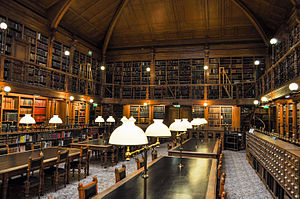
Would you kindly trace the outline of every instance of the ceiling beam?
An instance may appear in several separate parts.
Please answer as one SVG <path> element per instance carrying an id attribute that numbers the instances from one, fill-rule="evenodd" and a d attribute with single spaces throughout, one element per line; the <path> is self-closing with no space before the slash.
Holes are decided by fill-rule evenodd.
<path id="1" fill-rule="evenodd" d="M 239 7 L 246 15 L 255 27 L 258 32 L 261 36 L 266 46 L 267 45 L 268 47 L 269 43 L 265 31 L 260 23 L 249 8 L 240 0 L 230 0 Z"/>
<path id="2" fill-rule="evenodd" d="M 47 11 L 48 21 L 49 19 L 50 24 L 50 28 L 53 29 L 57 29 L 58 26 L 65 13 L 66 13 L 69 8 L 71 4 L 74 0 L 60 0 L 55 4 L 50 7 Z"/>
<path id="3" fill-rule="evenodd" d="M 107 50 L 110 39 L 111 39 L 112 33 L 119 18 L 124 8 L 127 4 L 129 0 L 121 0 L 121 2 L 118 7 L 110 23 L 106 32 L 106 33 L 102 48 L 102 55 L 104 59 Z"/>

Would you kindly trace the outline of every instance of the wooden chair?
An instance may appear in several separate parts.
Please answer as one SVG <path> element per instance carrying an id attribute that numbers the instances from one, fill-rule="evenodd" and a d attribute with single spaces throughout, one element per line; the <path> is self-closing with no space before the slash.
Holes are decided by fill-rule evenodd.
<path id="1" fill-rule="evenodd" d="M 38 187 L 38 197 L 39 199 L 42 192 L 43 178 L 43 163 L 44 157 L 42 153 L 41 156 L 36 158 L 29 157 L 28 164 L 27 174 L 26 176 L 22 176 L 18 178 L 12 180 L 11 179 L 9 183 L 14 186 L 23 186 L 25 189 L 25 197 L 26 199 L 29 198 L 30 188 L 37 187 Z M 39 174 L 37 178 L 37 176 L 33 176 L 34 171 L 37 171 L 35 170 L 39 170 Z"/>
<path id="2" fill-rule="evenodd" d="M 79 195 L 79 199 L 89 199 L 96 195 L 97 195 L 98 191 L 97 187 L 97 183 L 98 181 L 96 176 L 94 176 L 92 182 L 84 186 L 83 185 L 82 183 L 79 183 L 78 188 Z"/>
<path id="3" fill-rule="evenodd" d="M 222 172 L 222 165 L 221 163 L 218 167 L 217 172 L 217 179 L 220 180 Z"/>
<path id="4" fill-rule="evenodd" d="M 51 167 L 47 169 L 45 169 L 44 174 L 45 172 L 45 177 L 51 177 L 52 182 L 52 184 L 55 179 L 55 190 L 56 192 L 58 188 L 59 178 L 62 177 L 64 178 L 64 185 L 66 188 L 67 179 L 68 175 L 69 159 L 68 161 L 69 151 L 67 150 L 63 151 L 60 151 L 58 152 L 56 165 L 55 167 Z M 63 165 L 63 168 L 60 167 L 60 165 Z"/>
<path id="5" fill-rule="evenodd" d="M 227 194 L 228 193 L 224 192 L 223 191 L 221 199 L 226 199 L 227 198 Z"/>
<path id="6" fill-rule="evenodd" d="M 122 168 L 121 169 L 115 168 L 115 175 L 116 183 L 121 180 L 125 178 L 126 176 L 126 168 L 125 164 L 122 164 Z"/>
<path id="7" fill-rule="evenodd" d="M 80 151 L 80 155 L 79 159 L 74 161 L 70 163 L 70 169 L 71 167 L 73 174 L 73 178 L 74 176 L 75 169 L 79 170 L 78 171 L 78 181 L 80 181 L 81 173 L 81 169 L 84 169 L 84 176 L 85 178 L 88 174 L 89 166 L 89 152 L 87 147 L 82 147 Z"/>
<path id="8" fill-rule="evenodd" d="M 138 170 L 143 167 L 144 167 L 145 161 L 144 162 L 144 158 L 143 156 L 140 160 L 137 156 L 136 158 L 137 166 L 137 170 Z"/>
<path id="9" fill-rule="evenodd" d="M 156 159 L 158 155 L 157 150 L 156 149 L 152 151 L 152 161 Z"/>
<path id="10" fill-rule="evenodd" d="M 220 181 L 220 185 L 218 195 L 221 199 L 222 196 L 223 191 L 224 192 L 225 181 L 226 175 L 227 174 L 223 173 Z"/>
<path id="11" fill-rule="evenodd" d="M 10 154 L 9 153 L 9 147 L 7 144 L 5 147 L 0 149 L 0 155 Z"/>

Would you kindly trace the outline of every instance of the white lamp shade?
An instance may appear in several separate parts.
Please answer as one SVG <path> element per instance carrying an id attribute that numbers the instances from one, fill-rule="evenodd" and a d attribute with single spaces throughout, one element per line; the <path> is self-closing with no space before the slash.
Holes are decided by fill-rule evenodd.
<path id="1" fill-rule="evenodd" d="M 175 119 L 175 121 L 169 126 L 169 130 L 172 131 L 185 131 L 188 129 L 181 123 L 181 119 Z"/>
<path id="2" fill-rule="evenodd" d="M 25 116 L 20 119 L 19 123 L 22 124 L 35 124 L 36 123 L 34 118 L 30 116 L 32 115 L 30 114 L 25 114 Z"/>
<path id="3" fill-rule="evenodd" d="M 102 116 L 98 116 L 95 120 L 96 123 L 101 123 L 105 122 L 103 117 Z"/>
<path id="4" fill-rule="evenodd" d="M 114 120 L 113 116 L 109 116 L 109 118 L 105 121 L 109 122 L 113 122 L 111 123 L 115 122 L 115 118 Z"/>
<path id="5" fill-rule="evenodd" d="M 292 91 L 294 91 L 298 90 L 298 86 L 299 87 L 297 83 L 292 83 L 289 85 L 289 89 Z"/>
<path id="6" fill-rule="evenodd" d="M 144 145 L 148 144 L 147 136 L 145 134 L 143 130 L 139 127 L 135 125 L 133 121 L 124 121 L 124 123 L 113 131 L 110 137 L 109 142 L 110 144 L 117 145 Z"/>
<path id="7" fill-rule="evenodd" d="M 200 119 L 198 118 L 194 118 L 191 122 L 191 123 L 193 126 L 197 126 L 201 124 L 200 121 Z"/>
<path id="8" fill-rule="evenodd" d="M 124 115 L 121 119 L 122 124 L 123 123 L 128 121 L 127 117 L 125 116 Z"/>
<path id="9" fill-rule="evenodd" d="M 50 124 L 61 124 L 62 122 L 61 117 L 60 119 L 58 115 L 53 115 L 53 116 L 49 121 Z"/>
<path id="10" fill-rule="evenodd" d="M 188 129 L 192 129 L 193 128 L 191 123 L 189 122 L 187 118 L 183 118 L 182 120 L 182 124 L 185 125 L 186 128 Z"/>
<path id="11" fill-rule="evenodd" d="M 146 136 L 151 137 L 170 137 L 171 135 L 171 133 L 168 127 L 164 124 L 162 119 L 153 119 L 154 123 L 147 127 L 146 132 L 145 131 Z"/>
<path id="12" fill-rule="evenodd" d="M 208 123 L 206 119 L 204 118 L 199 118 L 200 124 L 200 125 L 207 124 Z"/>
<path id="13" fill-rule="evenodd" d="M 134 123 L 136 122 L 136 119 L 132 116 L 127 120 L 130 121 Z"/>

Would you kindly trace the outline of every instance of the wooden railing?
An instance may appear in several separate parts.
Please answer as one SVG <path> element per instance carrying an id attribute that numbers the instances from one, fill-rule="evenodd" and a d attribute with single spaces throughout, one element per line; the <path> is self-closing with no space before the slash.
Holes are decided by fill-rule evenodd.
<path id="1" fill-rule="evenodd" d="M 3 81 L 11 83 L 19 83 L 28 85 L 48 88 L 60 91 L 76 93 L 86 95 L 101 96 L 101 88 L 102 84 L 99 80 L 99 76 L 95 75 L 93 79 L 91 78 L 85 77 L 80 74 L 77 75 L 62 71 L 51 68 L 41 65 L 15 58 L 15 57 L 0 54 L 0 81 Z"/>

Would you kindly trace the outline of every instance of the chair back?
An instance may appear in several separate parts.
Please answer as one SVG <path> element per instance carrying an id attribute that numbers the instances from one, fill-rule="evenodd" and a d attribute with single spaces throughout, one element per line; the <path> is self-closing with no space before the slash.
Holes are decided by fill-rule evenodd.
<path id="1" fill-rule="evenodd" d="M 80 154 L 80 161 L 87 161 L 88 157 L 88 152 L 89 154 L 88 149 L 87 147 L 81 147 Z"/>
<path id="2" fill-rule="evenodd" d="M 156 149 L 152 151 L 152 161 L 156 159 L 158 155 L 157 150 Z"/>
<path id="3" fill-rule="evenodd" d="M 67 164 L 68 162 L 68 160 L 69 150 L 64 150 L 66 151 L 58 151 L 57 156 L 57 162 L 56 166 L 57 170 L 59 166 L 62 162 L 63 163 Z"/>
<path id="4" fill-rule="evenodd" d="M 42 143 L 40 142 L 37 144 L 32 144 L 31 146 L 31 150 L 43 149 L 42 148 Z"/>
<path id="5" fill-rule="evenodd" d="M 219 197 L 221 197 L 224 190 L 225 182 L 226 175 L 227 174 L 223 173 L 220 181 L 219 194 L 218 193 Z"/>
<path id="6" fill-rule="evenodd" d="M 137 170 L 143 167 L 144 167 L 145 162 L 143 156 L 140 160 L 137 156 L 136 158 L 137 166 Z"/>
<path id="7" fill-rule="evenodd" d="M 43 166 L 44 154 L 43 156 L 42 152 L 40 156 L 35 158 L 29 157 L 28 163 L 27 176 L 27 180 L 29 183 L 30 176 L 33 172 L 34 171 L 39 170 L 39 173 L 40 179 L 43 175 Z"/>
<path id="8" fill-rule="evenodd" d="M 223 191 L 221 199 L 226 199 L 227 198 L 227 194 L 228 193 L 224 192 Z"/>
<path id="9" fill-rule="evenodd" d="M 115 173 L 116 183 L 121 180 L 125 178 L 126 176 L 126 168 L 125 164 L 123 164 L 121 169 L 115 168 Z"/>
<path id="10" fill-rule="evenodd" d="M 79 138 L 72 138 L 72 143 L 78 143 L 79 142 Z"/>
<path id="11" fill-rule="evenodd" d="M 0 151 L 0 155 L 10 154 L 9 153 L 9 146 L 7 145 L 6 144 L 5 148 L 1 148 Z"/>
<path id="12" fill-rule="evenodd" d="M 222 172 L 222 164 L 219 164 L 217 171 L 217 179 L 220 180 Z"/>
<path id="13" fill-rule="evenodd" d="M 92 182 L 84 186 L 83 185 L 82 183 L 79 183 L 78 187 L 79 195 L 79 199 L 89 199 L 94 196 L 97 195 L 98 191 L 97 184 L 98 181 L 96 176 L 94 176 Z"/>

